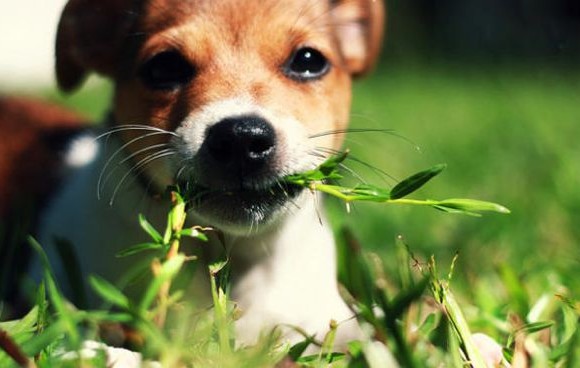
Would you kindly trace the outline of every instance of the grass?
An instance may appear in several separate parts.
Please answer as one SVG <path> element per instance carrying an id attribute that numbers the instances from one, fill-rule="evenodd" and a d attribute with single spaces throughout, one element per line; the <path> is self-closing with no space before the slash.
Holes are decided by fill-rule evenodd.
<path id="1" fill-rule="evenodd" d="M 116 287 L 101 280 L 92 281 L 103 297 L 126 312 L 76 311 L 63 301 L 47 275 L 47 298 L 40 288 L 37 307 L 25 320 L 1 324 L 21 346 L 24 355 L 50 356 L 52 338 L 68 331 L 68 338 L 57 343 L 70 349 L 78 349 L 77 327 L 88 335 L 97 321 L 112 319 L 136 322 L 132 326 L 148 338 L 143 354 L 167 361 L 177 358 L 201 366 L 270 366 L 287 354 L 305 366 L 389 366 L 393 360 L 405 366 L 483 366 L 471 343 L 471 332 L 484 332 L 496 339 L 504 348 L 504 357 L 515 366 L 572 367 L 580 366 L 580 274 L 580 227 L 580 192 L 578 188 L 578 164 L 580 156 L 576 141 L 580 133 L 580 72 L 528 66 L 492 68 L 393 66 L 356 86 L 352 126 L 356 128 L 392 129 L 400 135 L 355 133 L 348 136 L 345 145 L 351 149 L 350 156 L 372 164 L 396 179 L 375 174 L 352 159 L 344 163 L 374 184 L 392 189 L 411 174 L 445 161 L 447 170 L 413 195 L 422 198 L 472 197 L 505 204 L 513 212 L 508 216 L 487 215 L 481 218 L 448 215 L 428 209 L 360 203 L 352 204 L 348 215 L 343 201 L 327 200 L 339 241 L 340 279 L 348 291 L 347 300 L 361 311 L 361 320 L 375 340 L 352 343 L 346 356 L 333 353 L 331 332 L 320 355 L 300 358 L 301 346 L 279 347 L 270 335 L 257 347 L 236 351 L 227 326 L 236 313 L 218 276 L 224 264 L 213 266 L 214 312 L 202 317 L 182 316 L 206 334 L 193 340 L 183 329 L 166 330 L 155 323 L 155 317 L 179 297 L 163 292 L 165 303 L 151 303 L 151 295 L 157 295 L 173 274 L 161 281 L 154 277 L 139 308 L 129 307 Z M 98 88 L 79 98 L 96 117 L 109 97 Z M 176 229 L 152 235 L 153 248 L 167 253 Z M 46 299 L 57 314 L 46 313 Z M 169 260 L 161 258 L 160 269 Z M 10 360 L 0 356 L 1 364 Z M 33 337 L 38 329 L 45 332 Z"/>
<path id="2" fill-rule="evenodd" d="M 421 148 L 421 153 L 404 141 L 389 137 L 362 137 L 356 134 L 346 144 L 356 156 L 398 177 L 404 177 L 415 168 L 427 167 L 440 162 L 446 162 L 449 168 L 422 193 L 422 197 L 446 197 L 450 194 L 493 200 L 509 207 L 513 211 L 510 217 L 487 217 L 482 220 L 440 216 L 436 213 L 411 209 L 380 209 L 369 205 L 359 206 L 356 216 L 344 217 L 347 222 L 356 223 L 357 234 L 368 247 L 381 250 L 385 235 L 372 230 L 379 228 L 391 229 L 391 237 L 401 233 L 417 248 L 450 259 L 456 249 L 470 256 L 460 258 L 461 269 L 491 272 L 498 262 L 514 263 L 522 273 L 540 268 L 556 269 L 579 291 L 579 279 L 571 276 L 580 264 L 577 241 L 580 237 L 580 228 L 574 225 L 579 219 L 580 192 L 576 189 L 578 152 L 572 138 L 579 133 L 577 100 L 580 96 L 580 73 L 520 67 L 501 69 L 487 69 L 413 68 L 397 68 L 357 85 L 353 123 L 355 127 L 384 127 L 392 129 L 412 140 Z"/>

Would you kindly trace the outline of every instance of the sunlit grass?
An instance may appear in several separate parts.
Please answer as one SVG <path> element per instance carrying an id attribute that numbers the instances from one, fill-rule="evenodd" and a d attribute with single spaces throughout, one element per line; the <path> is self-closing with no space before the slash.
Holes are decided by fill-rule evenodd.
<path id="1" fill-rule="evenodd" d="M 428 198 L 444 198 L 451 194 L 490 200 L 506 205 L 513 211 L 511 216 L 474 219 L 441 216 L 437 213 L 412 209 L 387 209 L 365 204 L 358 205 L 352 216 L 346 216 L 340 207 L 335 220 L 352 224 L 365 246 L 387 255 L 389 251 L 385 245 L 385 236 L 405 235 L 415 247 L 449 260 L 456 249 L 468 255 L 459 261 L 466 271 L 491 272 L 498 263 L 507 262 L 514 265 L 524 274 L 531 270 L 546 269 L 556 270 L 578 290 L 580 281 L 571 276 L 580 265 L 579 239 L 580 227 L 573 225 L 580 222 L 580 192 L 577 188 L 579 150 L 574 137 L 579 136 L 580 96 L 580 73 L 529 66 L 502 68 L 403 67 L 399 66 L 386 69 L 356 86 L 353 126 L 359 128 L 389 128 L 413 141 L 414 145 L 388 135 L 353 135 L 345 142 L 354 155 L 400 179 L 420 169 L 441 162 L 447 163 L 447 170 L 419 195 Z M 373 179 L 368 172 L 364 176 Z"/>

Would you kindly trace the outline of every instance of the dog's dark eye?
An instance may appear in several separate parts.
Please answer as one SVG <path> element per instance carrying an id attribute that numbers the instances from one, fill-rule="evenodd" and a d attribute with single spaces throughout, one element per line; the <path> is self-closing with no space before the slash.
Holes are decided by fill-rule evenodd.
<path id="1" fill-rule="evenodd" d="M 150 88 L 158 90 L 169 90 L 177 88 L 187 83 L 193 78 L 195 71 L 193 66 L 179 53 L 175 51 L 165 51 L 154 56 L 145 62 L 139 70 L 139 76 L 144 83 Z"/>
<path id="2" fill-rule="evenodd" d="M 330 63 L 320 51 L 310 47 L 304 47 L 295 51 L 288 62 L 285 67 L 285 73 L 292 78 L 301 81 L 306 81 L 320 78 L 330 69 Z"/>

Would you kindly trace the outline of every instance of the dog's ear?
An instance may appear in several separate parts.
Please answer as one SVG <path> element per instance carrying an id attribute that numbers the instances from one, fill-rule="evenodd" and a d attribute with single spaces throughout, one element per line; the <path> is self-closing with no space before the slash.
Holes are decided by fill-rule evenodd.
<path id="1" fill-rule="evenodd" d="M 66 91 L 71 91 L 80 86 L 89 72 L 93 71 L 110 77 L 115 73 L 124 40 L 132 21 L 131 10 L 135 1 L 131 0 L 69 0 L 62 13 L 57 32 L 56 47 L 56 74 L 59 87 Z"/>
<path id="2" fill-rule="evenodd" d="M 331 12 L 339 46 L 346 66 L 350 73 L 354 76 L 359 76 L 369 71 L 374 66 L 381 48 L 382 43 L 385 18 L 385 12 L 384 5 L 382 0 L 331 0 Z"/>

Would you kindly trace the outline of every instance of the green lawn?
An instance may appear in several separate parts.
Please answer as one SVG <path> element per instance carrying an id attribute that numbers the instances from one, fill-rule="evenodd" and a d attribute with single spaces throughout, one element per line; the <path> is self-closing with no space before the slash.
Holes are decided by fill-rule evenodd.
<path id="1" fill-rule="evenodd" d="M 509 264 L 524 278 L 538 278 L 535 293 L 544 292 L 557 280 L 580 292 L 580 148 L 576 142 L 580 136 L 580 72 L 566 72 L 529 66 L 508 68 L 398 67 L 385 69 L 357 85 L 353 113 L 353 126 L 362 128 L 383 127 L 393 129 L 414 144 L 393 136 L 361 133 L 351 135 L 346 144 L 357 157 L 382 169 L 398 179 L 441 162 L 449 164 L 446 171 L 414 196 L 423 198 L 469 197 L 499 202 L 513 210 L 510 216 L 490 215 L 480 218 L 454 216 L 419 208 L 386 208 L 370 204 L 357 206 L 356 211 L 345 218 L 366 246 L 379 251 L 388 260 L 394 237 L 399 234 L 403 235 L 412 248 L 428 255 L 432 253 L 443 259 L 450 259 L 456 251 L 460 251 L 460 272 L 466 275 L 465 281 L 490 272 L 503 263 Z M 361 175 L 377 184 L 381 180 L 359 165 Z"/>

